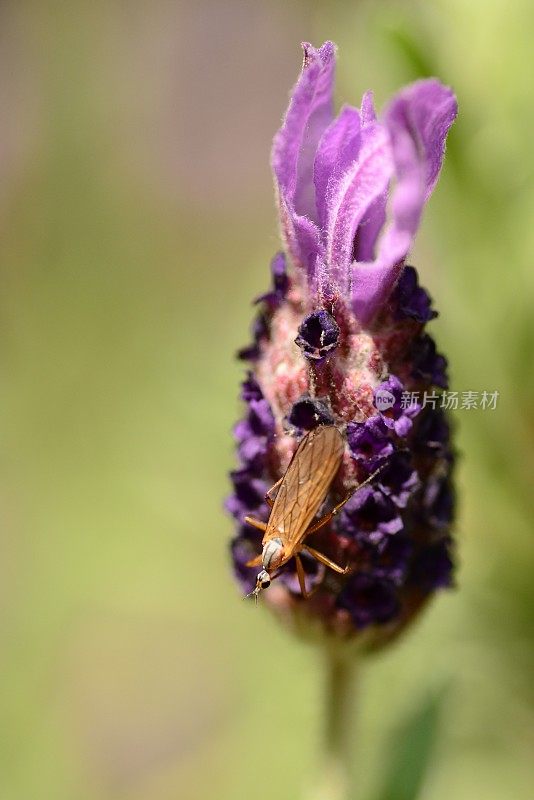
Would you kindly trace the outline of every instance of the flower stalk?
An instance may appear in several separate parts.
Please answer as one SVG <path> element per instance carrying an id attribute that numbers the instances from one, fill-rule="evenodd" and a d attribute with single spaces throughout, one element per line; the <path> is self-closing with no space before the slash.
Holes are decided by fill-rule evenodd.
<path id="1" fill-rule="evenodd" d="M 323 724 L 320 755 L 318 761 L 319 768 L 314 793 L 310 796 L 310 800 L 347 800 L 354 797 L 352 789 L 354 770 L 355 748 L 355 708 L 356 704 L 358 661 L 345 647 L 341 647 L 334 642 L 328 642 L 324 652 L 324 662 L 325 670 Z"/>

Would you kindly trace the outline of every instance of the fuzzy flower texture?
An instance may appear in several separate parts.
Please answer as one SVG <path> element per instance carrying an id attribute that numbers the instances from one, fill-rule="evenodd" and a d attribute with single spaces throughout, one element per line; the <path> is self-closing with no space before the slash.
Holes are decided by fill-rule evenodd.
<path id="1" fill-rule="evenodd" d="M 315 627 L 343 637 L 365 632 L 367 640 L 377 646 L 404 629 L 435 591 L 452 583 L 453 551 L 450 530 L 455 505 L 451 477 L 454 462 L 449 423 L 439 404 L 418 403 L 423 396 L 447 387 L 447 362 L 424 327 L 436 316 L 428 293 L 419 285 L 416 269 L 406 264 L 424 207 L 437 181 L 444 155 L 446 135 L 458 112 L 454 93 L 435 79 L 422 80 L 401 89 L 378 120 L 370 91 L 363 96 L 361 107 L 344 106 L 336 118 L 332 107 L 336 48 L 330 41 L 318 49 L 304 43 L 304 62 L 282 125 L 274 138 L 272 161 L 284 249 L 271 260 L 272 288 L 257 299 L 252 343 L 238 354 L 250 367 L 240 393 L 246 410 L 234 430 L 240 466 L 230 474 L 234 492 L 225 503 L 237 526 L 231 549 L 235 574 L 244 594 L 254 589 L 258 568 L 246 564 L 262 551 L 262 532 L 244 522 L 247 515 L 266 522 L 270 513 L 264 494 L 285 472 L 302 436 L 318 425 L 337 425 L 346 443 L 341 465 L 319 514 L 325 514 L 353 490 L 354 494 L 333 521 L 306 539 L 306 543 L 349 571 L 341 576 L 302 552 L 309 598 L 302 598 L 292 558 L 260 598 L 287 620 L 315 622 Z M 353 489 L 380 468 L 378 475 L 359 491 Z"/>

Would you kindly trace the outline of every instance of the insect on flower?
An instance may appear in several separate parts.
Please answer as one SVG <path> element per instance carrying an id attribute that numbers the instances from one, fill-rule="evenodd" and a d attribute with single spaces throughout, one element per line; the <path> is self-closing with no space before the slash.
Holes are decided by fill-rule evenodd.
<path id="1" fill-rule="evenodd" d="M 373 479 L 378 471 L 352 491 L 328 513 L 313 522 L 328 493 L 341 463 L 345 446 L 343 435 L 335 426 L 322 425 L 310 431 L 301 441 L 284 475 L 266 494 L 265 500 L 272 509 L 267 523 L 248 516 L 244 520 L 250 525 L 264 531 L 262 554 L 248 562 L 247 566 L 263 566 L 257 576 L 255 589 L 246 596 L 254 596 L 256 601 L 261 590 L 269 587 L 274 574 L 294 556 L 301 593 L 306 599 L 309 595 L 305 585 L 305 574 L 300 555 L 300 551 L 305 551 L 322 564 L 340 574 L 346 574 L 350 568 L 340 566 L 304 542 L 307 537 L 329 523 L 359 488 Z M 272 492 L 277 489 L 277 494 L 273 501 Z"/>

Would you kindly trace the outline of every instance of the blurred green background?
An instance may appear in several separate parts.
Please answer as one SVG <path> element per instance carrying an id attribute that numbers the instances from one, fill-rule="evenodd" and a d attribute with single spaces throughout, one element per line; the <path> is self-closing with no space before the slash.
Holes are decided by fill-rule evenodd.
<path id="1" fill-rule="evenodd" d="M 528 0 L 248 3 L 243 0 L 5 2 L 0 5 L 1 446 L 0 681 L 1 704 L 0 797 L 4 800 L 171 800 L 296 798 L 313 774 L 321 711 L 321 662 L 315 649 L 293 640 L 263 611 L 242 602 L 229 573 L 226 547 L 233 528 L 220 509 L 233 459 L 230 429 L 240 409 L 236 399 L 241 370 L 232 353 L 248 339 L 251 299 L 268 285 L 268 260 L 279 245 L 268 161 L 270 142 L 301 64 L 300 40 L 339 43 L 338 100 L 358 103 L 363 90 L 374 87 L 379 108 L 404 82 L 433 73 L 456 89 L 460 106 L 440 184 L 426 214 L 413 259 L 442 314 L 432 326 L 442 350 L 450 356 L 454 389 L 500 391 L 497 411 L 458 411 L 461 568 L 458 591 L 442 594 L 404 641 L 367 665 L 362 680 L 357 724 L 360 798 L 379 797 L 385 773 L 398 753 L 395 734 L 436 690 L 442 698 L 436 744 L 417 796 L 429 800 L 526 800 L 534 794 L 534 631 L 533 445 L 534 243 L 532 56 L 534 9 Z M 402 757 L 411 767 L 419 760 L 416 736 Z"/>

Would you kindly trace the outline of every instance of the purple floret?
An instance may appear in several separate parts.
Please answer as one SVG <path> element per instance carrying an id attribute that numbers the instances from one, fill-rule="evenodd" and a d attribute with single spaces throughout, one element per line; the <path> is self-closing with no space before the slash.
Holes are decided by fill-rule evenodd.
<path id="1" fill-rule="evenodd" d="M 408 434 L 412 427 L 412 419 L 419 413 L 421 406 L 416 403 L 406 405 L 403 398 L 404 386 L 396 376 L 392 375 L 377 387 L 374 392 L 374 403 L 384 422 L 387 427 L 394 430 L 398 436 L 404 437 Z"/>
<path id="2" fill-rule="evenodd" d="M 394 536 L 389 536 L 376 548 L 372 558 L 373 568 L 373 573 L 376 577 L 387 579 L 398 585 L 402 584 L 407 573 L 413 548 L 413 544 L 407 536 L 399 534 Z"/>
<path id="3" fill-rule="evenodd" d="M 444 389 L 448 388 L 447 366 L 448 366 L 447 360 L 442 354 L 438 353 L 435 342 L 429 334 L 424 334 L 415 340 L 411 351 L 412 373 L 413 377 L 417 379 L 423 380 L 428 383 Z"/>
<path id="4" fill-rule="evenodd" d="M 365 573 L 357 573 L 351 577 L 340 594 L 337 602 L 339 607 L 347 609 L 351 614 L 354 624 L 358 628 L 363 628 L 373 624 L 383 624 L 391 620 L 398 613 L 399 603 L 394 583 Z"/>
<path id="5" fill-rule="evenodd" d="M 438 542 L 422 547 L 417 554 L 413 561 L 410 577 L 411 583 L 426 592 L 430 592 L 440 588 L 445 588 L 451 585 L 454 566 L 451 554 L 451 543 L 449 538 L 444 538 Z"/>
<path id="6" fill-rule="evenodd" d="M 377 477 L 377 483 L 383 493 L 389 497 L 395 504 L 398 508 L 405 508 L 414 491 L 418 488 L 420 482 L 417 471 L 413 467 L 411 454 L 409 450 L 406 449 L 397 451 L 390 456 Z"/>
<path id="7" fill-rule="evenodd" d="M 283 301 L 287 293 L 289 286 L 289 279 L 287 273 L 287 267 L 285 253 L 279 252 L 273 258 L 270 265 L 272 277 L 272 289 L 256 298 L 254 302 L 256 305 L 264 301 L 271 310 L 276 309 Z"/>
<path id="8" fill-rule="evenodd" d="M 246 404 L 252 400 L 259 400 L 263 399 L 263 394 L 260 386 L 253 374 L 249 371 L 246 378 L 242 383 L 241 388 L 241 398 Z"/>
<path id="9" fill-rule="evenodd" d="M 394 447 L 389 437 L 389 431 L 380 415 L 376 415 L 369 418 L 364 423 L 349 423 L 346 430 L 346 434 L 351 454 L 357 461 L 365 466 L 368 472 L 373 471 L 385 458 L 393 453 Z"/>
<path id="10" fill-rule="evenodd" d="M 240 349 L 237 353 L 237 359 L 244 361 L 249 361 L 254 362 L 258 360 L 261 354 L 261 342 L 267 340 L 269 336 L 269 323 L 264 312 L 260 311 L 253 322 L 252 329 L 252 343 Z"/>
<path id="11" fill-rule="evenodd" d="M 377 544 L 383 541 L 385 537 L 399 532 L 403 527 L 403 521 L 395 504 L 378 489 L 369 484 L 356 491 L 344 507 L 340 518 L 339 529 L 344 535 L 352 536 L 363 543 Z"/>
<path id="12" fill-rule="evenodd" d="M 417 420 L 415 436 L 415 447 L 416 451 L 428 456 L 445 455 L 449 452 L 451 430 L 450 429 L 450 424 L 443 409 L 439 407 L 434 409 L 428 404 L 423 410 Z"/>
<path id="13" fill-rule="evenodd" d="M 334 318 L 325 309 L 320 309 L 308 315 L 301 324 L 298 330 L 298 335 L 295 342 L 301 349 L 305 357 L 310 360 L 318 362 L 323 360 L 333 353 L 337 346 L 340 334 L 340 330 Z"/>
<path id="14" fill-rule="evenodd" d="M 293 405 L 287 420 L 290 425 L 298 431 L 307 431 L 311 430 L 319 425 L 332 425 L 336 421 L 331 411 L 324 401 L 305 395 L 298 400 Z"/>
<path id="15" fill-rule="evenodd" d="M 242 521 L 245 515 L 258 515 L 258 510 L 266 510 L 266 505 L 264 501 L 264 497 L 268 487 L 264 480 L 255 476 L 250 470 L 246 468 L 232 471 L 230 475 L 234 490 L 234 494 L 227 498 L 225 502 L 225 509 L 237 519 Z"/>
<path id="16" fill-rule="evenodd" d="M 416 269 L 412 266 L 405 266 L 392 294 L 391 303 L 394 309 L 394 314 L 397 319 L 411 318 L 421 323 L 428 322 L 437 316 L 437 312 L 431 308 L 431 299 L 426 290 L 418 285 L 418 278 Z"/>
<path id="17" fill-rule="evenodd" d="M 442 530 L 447 530 L 453 519 L 454 515 L 455 499 L 452 484 L 449 475 L 434 478 L 430 478 L 424 488 L 422 503 L 422 511 L 426 523 L 435 528 Z"/>

